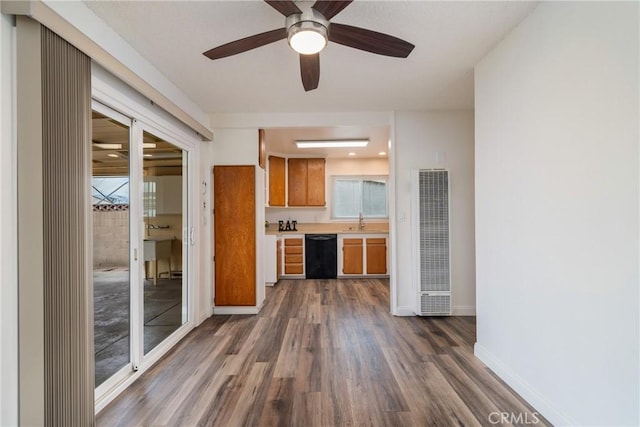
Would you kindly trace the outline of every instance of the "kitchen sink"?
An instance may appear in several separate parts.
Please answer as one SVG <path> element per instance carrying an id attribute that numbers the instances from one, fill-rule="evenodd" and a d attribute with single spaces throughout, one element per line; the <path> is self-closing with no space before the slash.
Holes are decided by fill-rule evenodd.
<path id="1" fill-rule="evenodd" d="M 372 233 L 370 234 L 377 233 L 388 233 L 388 230 L 376 229 L 365 228 L 364 230 L 361 230 L 356 227 L 350 227 L 342 230 L 342 232 L 361 233 Z"/>

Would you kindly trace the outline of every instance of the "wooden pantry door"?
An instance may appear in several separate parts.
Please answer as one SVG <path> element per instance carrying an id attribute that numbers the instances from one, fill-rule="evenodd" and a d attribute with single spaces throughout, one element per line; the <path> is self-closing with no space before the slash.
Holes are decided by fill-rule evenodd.
<path id="1" fill-rule="evenodd" d="M 256 304 L 256 267 L 255 166 L 214 166 L 214 199 L 215 305 L 220 306 L 251 306 Z"/>

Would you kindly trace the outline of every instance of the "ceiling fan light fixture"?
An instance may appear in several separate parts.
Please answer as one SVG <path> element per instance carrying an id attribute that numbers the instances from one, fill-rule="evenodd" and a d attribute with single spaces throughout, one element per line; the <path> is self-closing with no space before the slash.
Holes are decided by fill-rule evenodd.
<path id="1" fill-rule="evenodd" d="M 309 55 L 310 54 L 315 54 L 323 50 L 327 43 L 327 28 L 320 24 L 313 22 L 307 21 L 305 22 L 301 22 L 290 27 L 288 34 L 288 42 L 292 49 L 301 54 Z"/>
<path id="2" fill-rule="evenodd" d="M 329 22 L 322 14 L 311 8 L 301 13 L 293 14 L 286 17 L 285 22 L 285 27 L 287 31 L 287 39 L 289 44 L 292 49 L 300 54 L 307 55 L 315 54 L 323 50 L 328 42 L 328 34 Z"/>

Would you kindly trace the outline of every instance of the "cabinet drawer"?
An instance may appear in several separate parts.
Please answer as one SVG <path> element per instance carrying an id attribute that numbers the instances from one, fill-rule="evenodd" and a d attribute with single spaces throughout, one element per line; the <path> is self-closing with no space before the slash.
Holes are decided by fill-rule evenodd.
<path id="1" fill-rule="evenodd" d="M 298 246 L 302 247 L 303 243 L 303 239 L 301 238 L 285 238 L 284 241 L 285 242 L 285 246 Z"/>
<path id="2" fill-rule="evenodd" d="M 285 256 L 285 264 L 301 264 L 303 263 L 302 256 L 303 255 L 297 254 L 289 254 Z"/>
<path id="3" fill-rule="evenodd" d="M 285 264 L 285 274 L 302 274 L 303 272 L 303 265 L 301 264 Z"/>
<path id="4" fill-rule="evenodd" d="M 302 254 L 302 246 L 286 246 L 285 249 L 285 253 L 286 255 L 293 254 Z"/>
<path id="5" fill-rule="evenodd" d="M 343 239 L 343 244 L 346 245 L 362 245 L 363 243 L 363 239 L 361 238 L 347 238 Z M 372 239 L 368 239 L 369 242 Z"/>
<path id="6" fill-rule="evenodd" d="M 367 244 L 370 245 L 377 244 L 381 245 L 385 245 L 386 243 L 386 239 L 384 238 L 368 238 L 367 240 Z"/>

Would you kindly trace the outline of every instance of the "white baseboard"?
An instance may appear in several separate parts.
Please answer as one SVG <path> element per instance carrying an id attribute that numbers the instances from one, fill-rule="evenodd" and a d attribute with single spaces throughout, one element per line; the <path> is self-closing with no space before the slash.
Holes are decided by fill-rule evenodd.
<path id="1" fill-rule="evenodd" d="M 474 306 L 453 306 L 452 309 L 452 315 L 455 316 L 475 316 L 476 314 L 476 307 Z"/>
<path id="2" fill-rule="evenodd" d="M 241 315 L 254 314 L 258 314 L 261 308 L 262 307 L 250 306 L 223 306 L 219 307 L 213 307 L 213 315 Z"/>
<path id="3" fill-rule="evenodd" d="M 557 410 L 548 398 L 547 398 L 534 387 L 480 344 L 475 343 L 474 348 L 474 355 L 511 387 L 542 415 L 554 425 L 559 426 L 574 426 L 579 425 L 566 415 Z"/>
<path id="4" fill-rule="evenodd" d="M 404 306 L 400 307 L 396 307 L 395 311 L 392 314 L 396 316 L 416 316 L 415 307 L 409 306 Z"/>

